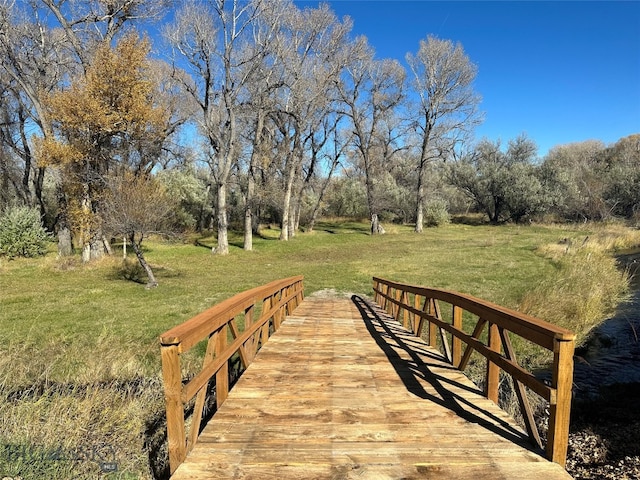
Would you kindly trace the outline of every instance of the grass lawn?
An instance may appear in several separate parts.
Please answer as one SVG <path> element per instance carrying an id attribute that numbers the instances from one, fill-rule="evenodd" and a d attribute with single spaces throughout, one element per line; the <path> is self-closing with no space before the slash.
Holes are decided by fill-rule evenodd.
<path id="1" fill-rule="evenodd" d="M 538 247 L 558 244 L 566 238 L 575 246 L 599 233 L 589 226 L 475 226 L 456 224 L 428 230 L 417 236 L 409 226 L 389 226 L 387 235 L 370 236 L 367 223 L 321 222 L 313 233 L 301 233 L 286 243 L 277 240 L 279 230 L 265 229 L 261 238 L 254 238 L 254 252 L 243 252 L 241 236 L 232 236 L 229 256 L 211 255 L 214 238 L 201 238 L 197 243 L 147 241 L 144 254 L 154 269 L 160 286 L 149 291 L 129 278 L 140 275 L 133 263 L 125 267 L 119 255 L 85 266 L 76 259 L 57 260 L 55 253 L 39 259 L 0 260 L 0 476 L 21 474 L 23 478 L 90 478 L 96 474 L 96 462 L 76 458 L 80 446 L 107 443 L 113 447 L 119 468 L 106 478 L 149 478 L 150 437 L 157 433 L 149 426 L 162 415 L 163 405 L 158 337 L 164 331 L 237 292 L 283 277 L 304 274 L 306 295 L 329 288 L 340 294 L 353 293 L 371 295 L 373 275 L 398 281 L 459 291 L 517 309 L 524 302 L 535 314 L 537 302 L 531 294 L 563 268 L 557 257 Z M 26 446 L 28 451 L 54 449 L 77 452 L 61 461 L 40 462 L 28 467 L 23 455 L 13 455 L 14 463 L 1 454 Z"/>

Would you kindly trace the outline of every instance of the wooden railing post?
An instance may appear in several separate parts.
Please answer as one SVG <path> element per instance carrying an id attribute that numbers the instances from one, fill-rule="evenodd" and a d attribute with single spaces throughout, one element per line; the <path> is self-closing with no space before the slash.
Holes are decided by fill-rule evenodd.
<path id="1" fill-rule="evenodd" d="M 403 311 L 402 320 L 403 327 L 406 329 L 410 329 L 410 325 L 409 312 L 405 307 L 401 310 Z M 401 300 L 403 304 L 403 305 L 408 306 L 409 304 L 409 299 L 407 291 L 403 291 Z"/>
<path id="2" fill-rule="evenodd" d="M 565 467 L 568 443 L 572 387 L 573 379 L 573 369 L 574 341 L 561 341 L 556 338 L 554 346 L 554 360 L 552 378 L 552 383 L 556 390 L 555 403 L 550 401 L 550 415 L 548 427 L 546 451 L 548 459 Z"/>
<path id="3" fill-rule="evenodd" d="M 390 288 L 391 288 L 388 284 L 384 284 L 383 287 L 383 292 L 385 295 L 382 300 L 384 302 L 380 305 L 388 314 L 389 312 L 389 302 L 387 298 L 388 295 L 390 295 Z"/>
<path id="4" fill-rule="evenodd" d="M 452 335 L 452 363 L 456 368 L 460 367 L 462 356 L 462 341 L 457 335 Z M 454 304 L 452 314 L 452 323 L 455 329 L 462 330 L 462 316 L 463 312 L 461 308 L 455 305 Z"/>
<path id="5" fill-rule="evenodd" d="M 429 322 L 428 327 L 428 344 L 435 348 L 437 345 L 437 325 L 433 322 Z M 425 300 L 426 303 L 428 300 L 427 313 L 435 317 L 439 318 L 439 314 L 437 306 L 436 299 L 430 298 Z"/>
<path id="6" fill-rule="evenodd" d="M 228 360 L 220 368 L 215 375 L 216 381 L 215 380 L 216 403 L 217 408 L 220 408 L 223 403 L 227 398 L 229 390 L 229 377 Z M 215 342 L 215 349 L 216 357 L 222 356 L 227 344 L 227 328 L 226 325 L 213 335 L 216 335 Z"/>
<path id="7" fill-rule="evenodd" d="M 496 404 L 498 403 L 499 383 L 499 378 L 500 370 L 498 366 L 487 357 L 487 363 L 485 389 L 485 396 Z M 501 351 L 501 341 L 498 326 L 493 323 L 489 323 L 488 340 L 488 346 L 490 350 L 499 354 Z"/>
<path id="8" fill-rule="evenodd" d="M 274 331 L 278 331 L 280 327 L 281 323 L 282 313 L 282 308 L 278 308 L 274 313 L 273 317 Z M 274 306 L 278 304 L 278 295 L 282 294 L 278 292 L 279 293 L 274 293 L 274 294 L 271 298 L 271 306 Z"/>
<path id="9" fill-rule="evenodd" d="M 170 473 L 173 473 L 184 460 L 186 456 L 186 440 L 184 414 L 184 407 L 181 399 L 182 391 L 182 383 L 178 345 L 161 345 L 162 369 L 165 393 L 167 424 L 168 454 L 169 452 Z"/>
<path id="10" fill-rule="evenodd" d="M 414 335 L 419 336 L 421 335 L 421 324 L 420 317 L 413 312 L 411 315 L 411 324 Z M 413 306 L 415 310 L 420 310 L 421 306 L 421 299 L 419 295 L 415 293 L 414 298 Z"/>

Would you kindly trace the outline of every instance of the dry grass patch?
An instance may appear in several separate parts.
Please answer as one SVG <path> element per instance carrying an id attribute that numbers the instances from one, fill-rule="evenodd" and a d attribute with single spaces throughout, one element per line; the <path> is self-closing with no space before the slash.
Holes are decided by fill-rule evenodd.
<path id="1" fill-rule="evenodd" d="M 542 245 L 537 249 L 537 253 L 551 260 L 555 267 L 555 273 L 544 279 L 531 290 L 525 294 L 519 306 L 519 310 L 562 326 L 575 332 L 579 343 L 583 341 L 590 330 L 612 314 L 620 303 L 625 300 L 629 289 L 630 277 L 628 272 L 619 268 L 613 254 L 619 251 L 634 248 L 640 245 L 640 230 L 632 230 L 619 225 L 597 226 L 590 234 L 579 232 L 556 243 Z"/>

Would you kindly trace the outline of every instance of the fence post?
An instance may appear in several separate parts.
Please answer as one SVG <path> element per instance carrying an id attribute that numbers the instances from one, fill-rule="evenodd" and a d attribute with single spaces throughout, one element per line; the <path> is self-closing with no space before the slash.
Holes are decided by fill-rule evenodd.
<path id="1" fill-rule="evenodd" d="M 182 393 L 182 383 L 178 345 L 162 345 L 161 350 L 162 368 L 166 406 L 168 448 L 170 468 L 170 473 L 173 474 L 177 468 L 184 460 L 186 456 L 186 438 L 183 405 L 181 397 Z"/>
<path id="2" fill-rule="evenodd" d="M 554 357 L 552 383 L 556 390 L 555 402 L 550 402 L 550 413 L 547 437 L 546 453 L 548 459 L 565 467 L 568 443 L 573 375 L 574 340 L 560 340 L 556 339 L 554 343 Z"/>

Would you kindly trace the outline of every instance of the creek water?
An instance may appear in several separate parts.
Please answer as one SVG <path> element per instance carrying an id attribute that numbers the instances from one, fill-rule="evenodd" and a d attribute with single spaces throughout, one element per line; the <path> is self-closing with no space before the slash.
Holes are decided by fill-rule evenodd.
<path id="1" fill-rule="evenodd" d="M 617 257 L 621 268 L 626 269 L 632 276 L 632 294 L 629 300 L 620 305 L 613 317 L 605 321 L 592 331 L 583 346 L 576 350 L 574 366 L 574 398 L 579 399 L 588 399 L 597 396 L 601 387 L 624 384 L 629 385 L 633 384 L 640 389 L 640 250 L 627 252 Z"/>

